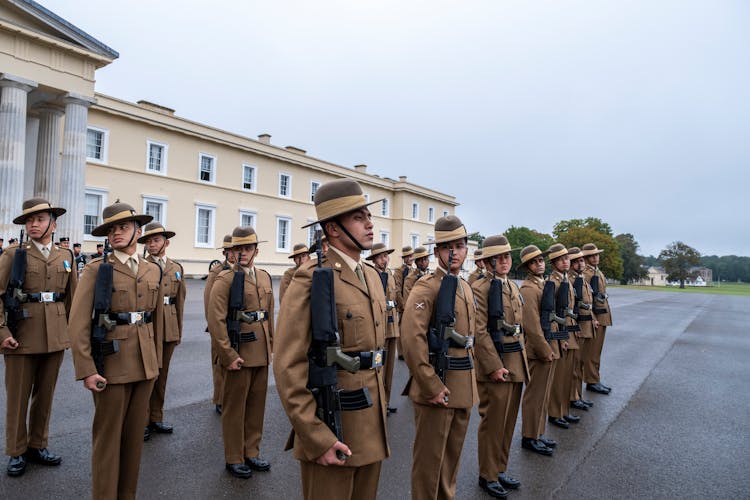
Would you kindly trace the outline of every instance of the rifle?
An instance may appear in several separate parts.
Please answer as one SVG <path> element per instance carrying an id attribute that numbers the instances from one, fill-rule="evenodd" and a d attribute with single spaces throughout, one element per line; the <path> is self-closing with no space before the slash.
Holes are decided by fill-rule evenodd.
<path id="1" fill-rule="evenodd" d="M 343 442 L 343 434 L 341 411 L 357 410 L 372 407 L 372 401 L 367 387 L 352 391 L 344 391 L 338 388 L 338 366 L 356 374 L 360 367 L 360 358 L 347 355 L 341 350 L 335 301 L 333 271 L 330 267 L 322 267 L 323 256 L 320 232 L 317 236 L 317 267 L 313 270 L 310 299 L 312 337 L 311 346 L 308 355 L 309 366 L 307 387 L 311 392 L 316 402 L 316 416 L 327 425 L 339 441 Z M 346 460 L 347 456 L 342 451 L 336 450 L 338 460 Z"/>
<path id="2" fill-rule="evenodd" d="M 600 291 L 599 275 L 594 274 L 591 279 L 590 283 L 592 290 L 593 297 L 599 302 L 604 302 L 608 298 L 608 294 L 602 294 Z"/>
<path id="3" fill-rule="evenodd" d="M 264 311 L 254 311 L 248 314 L 244 310 L 244 291 L 245 273 L 242 269 L 235 271 L 230 291 L 229 306 L 226 320 L 227 326 L 227 331 L 232 349 L 239 353 L 241 343 L 257 341 L 255 332 L 243 333 L 240 332 L 240 322 L 244 322 L 251 323 L 265 319 Z"/>
<path id="4" fill-rule="evenodd" d="M 387 299 L 388 291 L 388 278 L 389 276 L 387 271 L 379 272 L 383 289 Z M 388 312 L 394 309 L 396 305 L 394 301 L 391 300 L 386 300 L 387 310 Z M 393 317 L 394 316 L 390 315 L 388 321 L 389 323 L 393 321 Z"/>
<path id="5" fill-rule="evenodd" d="M 553 337 L 551 329 L 551 325 L 552 321 L 558 322 L 561 319 L 564 325 L 564 318 L 558 318 L 555 314 L 555 287 L 554 282 L 547 280 L 544 285 L 540 308 L 540 321 L 542 330 L 547 341 L 551 341 Z"/>
<path id="6" fill-rule="evenodd" d="M 504 344 L 503 339 L 504 336 L 512 336 L 516 338 L 521 334 L 521 328 L 519 324 L 510 324 L 505 321 L 503 300 L 502 281 L 495 277 L 494 266 L 494 259 L 493 262 L 493 279 L 491 280 L 488 298 L 488 316 L 487 329 L 494 345 L 500 357 L 505 352 L 515 352 L 523 349 L 519 342 Z"/>
<path id="7" fill-rule="evenodd" d="M 564 279 L 558 288 L 555 300 L 554 314 L 551 316 L 551 320 L 558 324 L 558 328 L 556 332 L 552 332 L 552 338 L 558 340 L 565 340 L 569 338 L 568 328 L 566 318 L 572 311 L 569 307 L 569 295 L 570 283 Z M 550 281 L 554 286 L 554 282 Z"/>
<path id="8" fill-rule="evenodd" d="M 17 335 L 19 322 L 30 317 L 27 311 L 22 308 L 22 304 L 26 302 L 28 298 L 27 294 L 23 292 L 23 287 L 27 265 L 27 248 L 24 244 L 24 229 L 20 230 L 19 245 L 14 255 L 12 265 L 11 273 L 7 288 L 2 298 L 6 314 L 5 323 L 13 336 Z"/>
<path id="9" fill-rule="evenodd" d="M 109 240 L 105 238 L 103 261 L 98 267 L 94 291 L 94 298 L 90 340 L 91 346 L 91 354 L 98 374 L 104 377 L 104 357 L 119 352 L 119 345 L 117 340 L 106 341 L 106 333 L 112 331 L 116 326 L 116 322 L 109 317 L 111 307 L 113 288 L 113 266 L 108 260 L 108 255 L 112 251 L 109 245 Z M 97 386 L 102 385 L 98 388 L 103 388 L 103 383 L 99 382 Z"/>

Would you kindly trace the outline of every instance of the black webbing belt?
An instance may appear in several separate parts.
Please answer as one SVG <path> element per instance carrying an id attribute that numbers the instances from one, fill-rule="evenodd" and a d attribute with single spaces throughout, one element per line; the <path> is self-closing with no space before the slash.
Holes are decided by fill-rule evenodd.
<path id="1" fill-rule="evenodd" d="M 597 314 L 604 314 L 608 313 L 608 310 L 605 308 L 594 308 L 594 313 Z"/>
<path id="2" fill-rule="evenodd" d="M 495 343 L 496 350 L 500 353 L 519 352 L 523 350 L 523 347 L 521 343 L 517 341 L 518 342 L 500 343 Z"/>
<path id="3" fill-rule="evenodd" d="M 64 301 L 65 297 L 65 292 L 36 292 L 26 294 L 27 298 L 26 302 L 59 302 Z"/>
<path id="4" fill-rule="evenodd" d="M 109 313 L 108 315 L 109 319 L 115 321 L 117 325 L 146 324 L 152 321 L 152 312 L 124 312 L 122 313 Z"/>
<path id="5" fill-rule="evenodd" d="M 592 316 L 590 315 L 580 315 L 579 313 L 578 320 L 579 322 L 584 321 L 592 321 Z"/>
<path id="6" fill-rule="evenodd" d="M 472 370 L 473 366 L 472 358 L 469 356 L 464 357 L 448 357 L 448 370 Z"/>
<path id="7" fill-rule="evenodd" d="M 359 357 L 360 361 L 360 365 L 359 370 L 365 370 L 377 368 L 383 366 L 385 359 L 385 350 L 374 350 L 376 351 L 352 352 L 344 352 L 347 356 L 354 357 Z"/>
<path id="8" fill-rule="evenodd" d="M 568 331 L 556 331 L 551 333 L 551 338 L 554 340 L 567 340 L 569 339 L 569 335 Z"/>
<path id="9" fill-rule="evenodd" d="M 368 408 L 372 406 L 372 401 L 368 388 L 361 388 L 356 390 L 340 390 L 339 393 L 340 405 L 342 411 L 354 411 Z"/>

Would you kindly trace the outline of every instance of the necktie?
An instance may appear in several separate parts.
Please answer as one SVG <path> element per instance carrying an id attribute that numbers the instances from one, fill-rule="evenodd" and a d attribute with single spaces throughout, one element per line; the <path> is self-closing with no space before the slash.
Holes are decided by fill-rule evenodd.
<path id="1" fill-rule="evenodd" d="M 465 294 L 460 278 L 457 285 L 457 291 L 458 295 L 460 298 L 465 300 Z"/>
<path id="2" fill-rule="evenodd" d="M 357 276 L 365 287 L 367 287 L 366 281 L 363 272 L 361 264 L 358 263 L 356 267 L 355 268 L 355 272 Z"/>
<path id="3" fill-rule="evenodd" d="M 45 259 L 48 259 L 50 251 L 45 245 L 41 250 L 43 255 Z"/>
<path id="4" fill-rule="evenodd" d="M 134 272 L 132 273 L 137 274 L 138 270 L 138 264 L 136 259 L 134 258 L 129 258 L 127 262 L 129 267 Z"/>
<path id="5" fill-rule="evenodd" d="M 166 258 L 163 257 L 158 259 L 159 264 L 163 272 L 166 266 Z"/>

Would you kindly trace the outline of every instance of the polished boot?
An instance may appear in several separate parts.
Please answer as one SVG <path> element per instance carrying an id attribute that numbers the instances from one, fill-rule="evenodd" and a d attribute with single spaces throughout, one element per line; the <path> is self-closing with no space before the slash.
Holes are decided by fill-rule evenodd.
<path id="1" fill-rule="evenodd" d="M 557 444 L 558 443 L 554 440 L 550 438 L 548 438 L 543 435 L 538 440 L 551 449 L 556 448 Z"/>
<path id="2" fill-rule="evenodd" d="M 215 411 L 218 415 L 222 415 L 222 405 L 217 404 L 216 406 L 215 404 Z"/>
<path id="3" fill-rule="evenodd" d="M 504 498 L 508 496 L 508 491 L 497 481 L 488 481 L 482 477 L 479 477 L 479 487 L 491 496 L 495 498 Z"/>
<path id="4" fill-rule="evenodd" d="M 61 464 L 62 458 L 49 452 L 46 448 L 37 449 L 35 448 L 28 448 L 24 456 L 27 461 L 38 464 L 52 466 L 56 466 Z"/>
<path id="5" fill-rule="evenodd" d="M 569 427 L 569 423 L 563 418 L 555 418 L 550 416 L 549 418 L 548 416 L 548 422 L 559 427 L 564 429 L 568 429 Z"/>
<path id="6" fill-rule="evenodd" d="M 17 477 L 23 475 L 25 471 L 26 467 L 26 461 L 23 455 L 18 456 L 11 456 L 8 463 L 7 470 L 7 475 L 13 477 Z"/>
<path id="7" fill-rule="evenodd" d="M 583 399 L 579 399 L 579 401 L 590 408 L 594 406 L 594 403 L 591 401 Z"/>
<path id="8" fill-rule="evenodd" d="M 570 407 L 573 408 L 584 411 L 588 411 L 589 410 L 589 406 L 584 403 L 580 400 L 575 400 L 577 401 L 571 401 L 570 403 Z"/>
<path id="9" fill-rule="evenodd" d="M 151 436 L 151 431 L 149 426 L 146 426 L 144 429 L 144 434 L 143 438 L 144 442 L 146 442 L 150 440 Z"/>
<path id="10" fill-rule="evenodd" d="M 150 422 L 148 426 L 149 430 L 155 433 L 162 434 L 173 434 L 173 426 L 170 424 L 162 422 Z"/>
<path id="11" fill-rule="evenodd" d="M 532 438 L 522 437 L 522 448 L 542 455 L 551 456 L 553 453 L 553 449 L 545 445 L 541 440 L 537 440 Z"/>
<path id="12" fill-rule="evenodd" d="M 586 388 L 587 390 L 601 394 L 605 394 L 605 395 L 609 394 L 610 390 L 607 389 L 600 384 L 598 383 L 596 384 L 587 384 Z"/>
<path id="13" fill-rule="evenodd" d="M 243 479 L 249 479 L 252 475 L 252 471 L 247 465 L 243 463 L 239 464 L 230 464 L 226 463 L 226 469 L 232 476 Z"/>
<path id="14" fill-rule="evenodd" d="M 600 382 L 597 384 L 599 385 L 605 389 L 605 390 L 610 391 L 613 389 L 611 387 Z"/>
<path id="15" fill-rule="evenodd" d="M 512 489 L 514 490 L 519 488 L 521 484 L 520 481 L 509 476 L 504 472 L 500 472 L 497 477 L 498 481 L 507 489 Z"/>
<path id="16" fill-rule="evenodd" d="M 271 466 L 269 462 L 258 457 L 252 457 L 250 458 L 245 458 L 245 465 L 249 467 L 250 469 L 261 472 L 265 472 L 270 470 Z"/>
<path id="17" fill-rule="evenodd" d="M 569 423 L 573 424 L 578 423 L 581 419 L 581 417 L 579 416 L 569 414 L 569 415 L 564 416 L 563 419 L 564 420 Z"/>

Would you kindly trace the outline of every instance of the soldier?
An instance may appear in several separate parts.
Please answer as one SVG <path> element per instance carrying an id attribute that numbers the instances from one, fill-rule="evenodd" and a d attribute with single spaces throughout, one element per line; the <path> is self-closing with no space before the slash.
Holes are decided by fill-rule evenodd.
<path id="1" fill-rule="evenodd" d="M 333 411 L 340 419 L 340 434 L 326 424 L 330 420 L 318 412 L 316 398 L 308 388 L 308 382 L 316 384 L 320 381 L 310 377 L 318 372 L 317 358 L 307 357 L 320 346 L 313 342 L 311 299 L 314 272 L 318 262 L 309 262 L 300 267 L 288 288 L 286 298 L 279 314 L 274 372 L 280 399 L 294 429 L 286 446 L 294 449 L 294 457 L 300 461 L 303 496 L 307 499 L 376 499 L 382 460 L 389 456 L 386 428 L 386 399 L 381 368 L 386 329 L 386 302 L 380 277 L 374 269 L 360 262 L 361 251 L 372 248 L 373 226 L 368 206 L 376 202 L 368 202 L 359 184 L 351 179 L 342 179 L 325 183 L 317 190 L 314 200 L 319 223 L 329 242 L 329 251 L 319 266 L 331 269 L 340 342 L 330 349 L 340 349 L 343 360 L 359 360 L 359 371 L 354 363 L 349 368 L 355 372 L 340 369 L 335 372 L 336 390 L 341 389 L 345 395 L 368 393 L 372 405 L 359 405 L 356 411 Z M 326 366 L 341 367 L 338 361 Z M 310 373 L 310 366 L 316 367 L 316 373 Z M 317 276 L 329 277 L 322 270 Z"/>
<path id="2" fill-rule="evenodd" d="M 558 311 L 566 310 L 560 314 L 556 314 L 556 319 L 552 326 L 552 331 L 557 330 L 560 344 L 560 356 L 555 368 L 548 407 L 548 422 L 561 428 L 568 429 L 570 424 L 580 422 L 580 416 L 569 414 L 571 388 L 573 384 L 575 361 L 577 357 L 578 345 L 576 335 L 570 335 L 576 325 L 575 321 L 569 313 L 572 309 L 575 302 L 574 291 L 568 280 L 568 274 L 570 267 L 569 252 L 563 244 L 555 243 L 548 250 L 548 254 L 553 271 L 548 278 L 555 286 L 555 306 Z M 569 286 L 567 296 L 568 304 L 566 309 L 560 302 L 562 298 L 558 292 L 563 282 Z"/>
<path id="3" fill-rule="evenodd" d="M 74 243 L 73 248 L 75 263 L 75 267 L 79 276 L 82 272 L 84 267 L 86 264 L 86 256 L 81 253 L 81 243 Z"/>
<path id="4" fill-rule="evenodd" d="M 394 252 L 394 249 L 388 249 L 384 243 L 377 243 L 373 245 L 370 255 L 365 259 L 373 262 L 373 266 L 380 276 L 386 298 L 387 312 L 387 325 L 385 339 L 385 345 L 386 355 L 384 369 L 384 383 L 387 403 L 390 403 L 390 399 L 396 356 L 396 348 L 399 335 L 399 321 L 396 303 L 397 291 L 395 280 L 392 272 L 388 267 L 390 253 Z M 395 413 L 397 409 L 388 405 L 388 413 Z"/>
<path id="5" fill-rule="evenodd" d="M 416 267 L 410 271 L 409 275 L 405 278 L 404 283 L 403 300 L 405 304 L 408 299 L 409 294 L 415 283 L 422 277 L 429 274 L 429 251 L 424 247 L 421 246 L 416 248 L 413 255 L 415 264 Z"/>
<path id="6" fill-rule="evenodd" d="M 151 221 L 152 215 L 137 214 L 132 205 L 118 201 L 103 210 L 101 225 L 93 229 L 91 235 L 99 237 L 108 236 L 114 254 L 91 262 L 85 267 L 72 305 L 70 326 L 76 379 L 83 380 L 84 387 L 93 393 L 94 415 L 92 430 L 92 497 L 96 499 L 134 499 L 136 495 L 144 429 L 148 419 L 149 399 L 159 372 L 163 335 L 160 321 L 163 302 L 160 292 L 161 271 L 159 266 L 137 256 L 137 240 L 141 235 L 143 225 Z M 92 329 L 97 332 L 101 325 L 107 330 L 105 342 L 92 337 Z M 108 298 L 104 290 L 111 290 L 109 307 L 98 308 Z"/>
<path id="7" fill-rule="evenodd" d="M 544 436 L 548 404 L 553 376 L 560 351 L 559 342 L 552 340 L 542 326 L 542 297 L 544 285 L 545 258 L 547 254 L 534 245 L 529 245 L 520 252 L 520 263 L 517 269 L 528 271 L 527 277 L 520 287 L 522 299 L 522 326 L 525 337 L 525 351 L 527 355 L 530 379 L 523 393 L 522 404 L 522 448 L 544 455 L 551 456 L 557 442 Z"/>
<path id="8" fill-rule="evenodd" d="M 4 247 L 4 239 L 2 238 L 0 238 L 0 254 L 1 256 L 4 250 L 3 245 Z"/>
<path id="9" fill-rule="evenodd" d="M 501 498 L 507 496 L 507 489 L 518 489 L 521 482 L 506 474 L 509 455 L 524 383 L 529 381 L 528 368 L 521 325 L 522 317 L 522 300 L 518 286 L 507 277 L 512 265 L 511 246 L 504 234 L 485 238 L 480 261 L 487 273 L 476 281 L 472 286 L 477 305 L 476 332 L 488 331 L 491 341 L 491 350 L 485 349 L 486 344 L 479 344 L 475 351 L 479 401 L 479 412 L 481 419 L 478 431 L 479 486 L 492 497 Z M 499 298 L 502 300 L 502 310 L 498 311 L 491 308 Z M 493 298 L 493 292 L 502 296 Z M 491 286 L 496 279 L 496 286 Z"/>
<path id="10" fill-rule="evenodd" d="M 25 471 L 27 461 L 45 465 L 60 465 L 61 457 L 47 450 L 49 423 L 54 392 L 65 349 L 70 346 L 67 324 L 72 299 L 78 281 L 76 273 L 72 272 L 73 259 L 70 251 L 57 248 L 52 244 L 52 233 L 56 230 L 56 219 L 67 210 L 52 206 L 46 199 L 34 198 L 23 202 L 21 214 L 13 220 L 13 224 L 23 224 L 32 243 L 8 248 L 0 257 L 0 289 L 4 294 L 0 307 L 0 347 L 4 355 L 7 407 L 5 430 L 6 440 L 6 454 L 10 456 L 7 471 L 8 476 L 21 476 Z M 21 273 L 23 283 L 15 283 L 12 276 Z M 29 418 L 27 427 L 27 410 Z"/>
<path id="11" fill-rule="evenodd" d="M 70 247 L 70 239 L 67 237 L 61 237 L 58 244 L 59 248 L 65 249 L 69 249 Z"/>
<path id="12" fill-rule="evenodd" d="M 94 260 L 92 259 L 103 257 L 104 249 L 104 244 L 99 242 L 96 246 L 96 253 L 94 253 L 89 256 L 89 260 Z"/>
<path id="13" fill-rule="evenodd" d="M 183 278 L 184 272 L 180 263 L 166 257 L 166 250 L 170 243 L 169 239 L 175 236 L 174 232 L 166 230 L 160 222 L 152 222 L 143 227 L 143 235 L 138 239 L 138 243 L 144 244 L 148 255 L 146 260 L 158 265 L 162 271 L 160 298 L 163 300 L 162 317 L 156 320 L 162 322 L 163 341 L 161 369 L 151 395 L 149 407 L 149 422 L 144 431 L 144 440 L 149 440 L 151 433 L 172 434 L 173 426 L 163 421 L 163 411 L 170 361 L 176 347 L 181 342 L 186 287 Z"/>
<path id="14" fill-rule="evenodd" d="M 282 300 L 286 290 L 290 283 L 295 272 L 301 265 L 309 260 L 309 248 L 303 243 L 294 244 L 292 254 L 288 257 L 294 261 L 294 267 L 291 267 L 284 272 L 279 287 L 279 304 Z"/>
<path id="15" fill-rule="evenodd" d="M 221 249 L 225 260 L 219 264 L 215 264 L 209 271 L 204 289 L 204 312 L 206 320 L 208 321 L 208 311 L 213 285 L 221 272 L 232 268 L 235 262 L 234 253 L 229 250 L 232 248 L 232 236 L 229 234 L 224 236 Z M 212 401 L 214 405 L 215 412 L 220 416 L 222 412 L 222 407 L 221 400 L 223 389 L 224 372 L 219 359 L 219 353 L 215 343 L 211 340 L 211 354 L 213 389 L 213 396 Z M 208 326 L 205 332 L 209 332 Z"/>
<path id="16" fill-rule="evenodd" d="M 233 231 L 230 251 L 236 256 L 233 269 L 221 272 L 212 287 L 208 313 L 209 330 L 219 355 L 219 360 L 224 371 L 224 381 L 222 397 L 222 425 L 226 470 L 233 476 L 244 479 L 251 477 L 253 470 L 264 472 L 270 470 L 270 463 L 259 456 L 268 383 L 268 369 L 272 356 L 274 306 L 272 281 L 269 273 L 254 266 L 259 241 L 253 227 L 236 227 Z"/>
<path id="17" fill-rule="evenodd" d="M 10 238 L 8 248 L 9 248 L 12 246 L 17 246 L 18 244 L 18 239 L 16 238 Z"/>
<path id="18" fill-rule="evenodd" d="M 574 311 L 577 315 L 576 322 L 578 327 L 574 330 L 579 347 L 575 361 L 574 376 L 570 397 L 570 407 L 585 411 L 594 406 L 592 402 L 582 398 L 582 381 L 584 366 L 584 360 L 590 357 L 590 352 L 594 341 L 595 331 L 598 324 L 592 305 L 593 301 L 591 289 L 583 274 L 586 264 L 580 249 L 577 247 L 573 247 L 568 250 L 571 263 L 571 269 L 569 275 L 569 280 L 572 284 L 576 299 Z"/>
<path id="19" fill-rule="evenodd" d="M 404 286 L 405 280 L 412 268 L 414 251 L 411 246 L 404 246 L 402 249 L 402 266 L 393 270 L 393 273 L 397 290 L 397 305 L 399 316 L 399 320 L 401 319 L 403 311 L 403 306 L 405 302 L 403 294 L 404 292 Z"/>
<path id="20" fill-rule="evenodd" d="M 485 273 L 485 267 L 484 262 L 482 259 L 483 249 L 478 249 L 474 251 L 473 258 L 476 267 L 470 274 L 467 281 L 471 286 L 475 281 L 484 277 Z"/>
<path id="21" fill-rule="evenodd" d="M 596 316 L 599 324 L 596 328 L 594 340 L 584 360 L 584 381 L 588 390 L 602 394 L 609 394 L 612 388 L 600 382 L 600 360 L 607 327 L 612 325 L 611 311 L 608 301 L 608 296 L 606 292 L 606 278 L 599 268 L 600 254 L 604 251 L 598 249 L 594 243 L 588 243 L 582 246 L 582 252 L 587 264 L 584 274 L 592 289 L 594 300 L 593 312 Z"/>
<path id="22" fill-rule="evenodd" d="M 415 433 L 411 481 L 413 499 L 454 498 L 460 457 L 472 407 L 476 404 L 478 399 L 473 361 L 473 337 L 478 334 L 477 343 L 489 342 L 485 349 L 493 349 L 487 332 L 477 332 L 475 328 L 476 312 L 473 294 L 469 285 L 458 276 L 468 253 L 466 229 L 456 215 L 438 218 L 435 224 L 434 253 L 438 263 L 437 271 L 416 282 L 406 302 L 402 323 L 404 358 L 412 374 L 404 391 L 412 400 L 415 418 Z M 453 325 L 438 323 L 438 312 L 443 317 L 454 319 Z M 442 288 L 445 294 L 444 303 L 437 300 Z M 453 311 L 437 311 L 438 304 L 443 309 L 453 307 Z M 450 341 L 444 337 L 449 333 L 454 334 Z M 457 284 L 454 293 L 451 282 Z"/>

